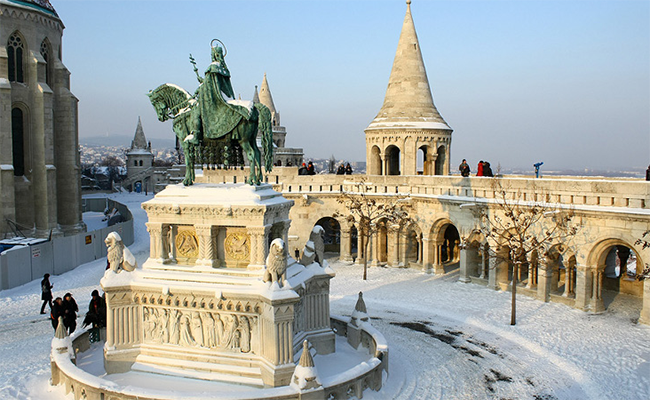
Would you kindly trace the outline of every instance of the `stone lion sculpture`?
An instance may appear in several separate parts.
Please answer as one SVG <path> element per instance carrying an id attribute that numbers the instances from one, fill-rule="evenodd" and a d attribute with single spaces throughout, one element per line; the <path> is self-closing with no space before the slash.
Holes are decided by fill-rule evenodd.
<path id="1" fill-rule="evenodd" d="M 113 272 L 118 273 L 122 270 L 129 272 L 133 271 L 138 266 L 135 258 L 128 248 L 123 244 L 121 236 L 116 232 L 109 233 L 104 241 L 107 247 L 107 257 L 110 268 Z"/>
<path id="2" fill-rule="evenodd" d="M 263 282 L 277 282 L 279 286 L 283 286 L 283 283 L 286 279 L 287 258 L 284 241 L 279 238 L 275 238 L 271 243 L 266 261 L 266 267 L 263 278 Z"/>
<path id="3" fill-rule="evenodd" d="M 315 225 L 310 234 L 310 240 L 313 244 L 313 248 L 315 252 L 316 256 L 315 261 L 323 266 L 325 245 L 324 240 L 325 232 L 324 228 L 319 225 Z"/>

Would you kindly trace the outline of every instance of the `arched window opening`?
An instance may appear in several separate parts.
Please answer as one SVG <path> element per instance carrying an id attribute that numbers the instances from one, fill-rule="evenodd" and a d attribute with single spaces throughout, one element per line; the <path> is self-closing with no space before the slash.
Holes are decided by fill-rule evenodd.
<path id="1" fill-rule="evenodd" d="M 139 166 L 143 166 L 143 161 L 141 160 L 139 160 Z"/>
<path id="2" fill-rule="evenodd" d="M 25 171 L 24 158 L 24 120 L 23 111 L 19 108 L 12 108 L 12 138 L 13 158 L 14 176 L 23 176 Z"/>
<path id="3" fill-rule="evenodd" d="M 7 44 L 8 68 L 8 73 L 9 81 L 14 82 L 25 82 L 23 63 L 24 45 L 23 41 L 18 33 L 14 32 L 9 38 Z"/>
<path id="4" fill-rule="evenodd" d="M 399 148 L 395 146 L 391 145 L 386 150 L 386 175 L 400 175 L 401 156 Z"/>
<path id="5" fill-rule="evenodd" d="M 642 272 L 643 268 L 643 263 L 638 261 L 638 256 L 632 248 L 620 242 L 611 246 L 604 251 L 599 268 L 602 268 L 603 274 L 603 298 L 606 308 L 616 299 L 618 293 L 622 293 L 638 297 L 643 297 L 643 282 L 635 279 L 636 275 Z"/>
<path id="6" fill-rule="evenodd" d="M 45 81 L 48 86 L 52 87 L 52 66 L 51 47 L 48 40 L 44 39 L 42 43 L 41 42 L 40 52 L 45 61 Z"/>
<path id="7" fill-rule="evenodd" d="M 446 159 L 445 148 L 444 146 L 440 146 L 437 151 L 437 156 L 435 166 L 435 175 L 444 175 L 446 174 L 445 167 Z"/>
<path id="8" fill-rule="evenodd" d="M 432 158 L 429 152 L 429 146 L 424 145 L 420 147 L 417 152 L 417 175 L 432 175 Z"/>
<path id="9" fill-rule="evenodd" d="M 459 261 L 460 255 L 460 251 L 459 247 L 460 239 L 459 233 L 457 229 L 454 225 L 449 224 L 444 228 L 444 233 L 443 242 L 441 248 L 441 257 L 440 261 L 443 263 L 454 263 Z"/>
<path id="10" fill-rule="evenodd" d="M 318 220 L 315 225 L 320 226 L 324 229 L 324 243 L 326 252 L 331 252 L 340 253 L 340 225 L 338 221 L 334 218 L 330 217 L 325 217 Z"/>

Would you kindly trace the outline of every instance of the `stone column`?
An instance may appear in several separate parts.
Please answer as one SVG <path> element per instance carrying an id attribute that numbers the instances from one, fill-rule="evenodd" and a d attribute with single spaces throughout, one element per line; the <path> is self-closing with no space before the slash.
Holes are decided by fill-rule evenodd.
<path id="1" fill-rule="evenodd" d="M 427 273 L 431 273 L 433 268 L 433 256 L 434 254 L 432 250 L 432 241 L 427 237 L 422 237 L 422 259 L 423 271 Z"/>
<path id="2" fill-rule="evenodd" d="M 479 266 L 480 270 L 479 277 L 481 279 L 486 279 L 486 271 L 489 265 L 489 259 L 488 261 L 489 255 L 488 250 L 484 244 L 480 244 L 478 250 L 481 258 Z"/>
<path id="3" fill-rule="evenodd" d="M 576 265 L 576 296 L 575 300 L 574 307 L 584 311 L 587 311 L 589 307 L 589 300 L 591 299 L 592 281 L 593 277 L 591 271 L 587 266 L 581 265 Z"/>
<path id="4" fill-rule="evenodd" d="M 248 232 L 251 240 L 250 245 L 251 247 L 250 262 L 247 268 L 252 270 L 257 269 L 263 269 L 265 264 L 268 250 L 268 237 L 270 229 L 270 225 L 267 225 L 259 227 L 249 227 Z"/>
<path id="5" fill-rule="evenodd" d="M 147 222 L 146 224 L 147 230 L 150 235 L 150 258 L 155 261 L 160 262 L 163 260 L 162 253 L 162 223 L 157 223 Z"/>
<path id="6" fill-rule="evenodd" d="M 643 282 L 643 303 L 639 319 L 639 323 L 644 324 L 650 324 L 650 279 L 645 279 Z"/>
<path id="7" fill-rule="evenodd" d="M 2 111 L 0 114 L 0 142 L 7 145 L 0 146 L 0 235 L 11 231 L 6 220 L 16 221 L 15 208 L 15 201 L 14 178 L 12 138 L 12 120 L 11 116 L 12 108 L 12 91 L 11 84 L 6 80 L 0 80 L 0 108 Z M 4 45 L 0 47 L 0 76 L 4 77 L 8 77 L 8 62 L 6 48 Z"/>
<path id="8" fill-rule="evenodd" d="M 392 267 L 399 267 L 399 253 L 400 249 L 399 242 L 399 224 L 393 224 L 388 227 L 388 252 L 387 256 L 388 262 Z"/>
<path id="9" fill-rule="evenodd" d="M 170 263 L 177 263 L 177 259 L 176 258 L 177 254 L 176 243 L 176 238 L 178 231 L 178 227 L 175 225 L 171 225 L 170 228 Z"/>
<path id="10" fill-rule="evenodd" d="M 555 260 L 550 260 L 544 256 L 543 258 L 539 258 L 539 264 L 540 268 L 538 268 L 539 272 L 538 276 L 537 295 L 538 299 L 549 303 L 550 299 L 552 280 L 553 271 L 555 263 Z"/>
<path id="11" fill-rule="evenodd" d="M 169 224 L 162 224 L 161 235 L 161 259 L 163 264 L 167 264 L 170 263 L 171 249 L 171 242 L 170 240 L 171 228 Z"/>
<path id="12" fill-rule="evenodd" d="M 368 251 L 369 255 L 368 264 L 370 266 L 377 267 L 380 265 L 379 260 L 379 232 L 375 231 L 370 238 L 370 242 Z"/>
<path id="13" fill-rule="evenodd" d="M 351 247 L 351 230 L 349 226 L 345 225 L 341 225 L 340 250 L 340 259 L 345 262 L 352 262 Z"/>
<path id="14" fill-rule="evenodd" d="M 604 303 L 602 297 L 602 286 L 604 270 L 596 267 L 592 269 L 593 276 L 592 285 L 591 300 L 590 298 L 589 308 L 591 312 L 598 313 L 604 311 L 605 309 Z"/>
<path id="15" fill-rule="evenodd" d="M 496 258 L 490 257 L 488 260 L 488 268 L 487 266 L 488 274 L 488 282 L 487 287 L 494 290 L 500 290 L 500 286 L 497 277 L 498 273 L 497 268 L 498 270 L 498 263 Z"/>
<path id="16" fill-rule="evenodd" d="M 444 269 L 441 258 L 442 256 L 442 243 L 435 240 L 433 240 L 434 257 L 433 258 L 433 271 L 435 275 L 440 275 L 444 274 Z"/>
<path id="17" fill-rule="evenodd" d="M 218 261 L 216 256 L 215 233 L 214 227 L 210 225 L 195 225 L 194 227 L 198 238 L 199 246 L 199 254 L 196 263 L 198 265 L 203 265 L 213 267 L 218 267 Z"/>
<path id="18" fill-rule="evenodd" d="M 457 246 L 460 252 L 459 262 L 460 266 L 459 265 L 460 273 L 459 282 L 466 283 L 471 282 L 470 271 L 471 268 L 469 264 L 471 260 L 469 252 L 470 252 L 468 244 L 464 241 Z"/>
<path id="19" fill-rule="evenodd" d="M 366 254 L 364 254 L 364 246 L 365 238 L 364 238 L 358 225 L 357 226 L 357 253 L 356 264 L 359 265 L 363 265 Z"/>
<path id="20" fill-rule="evenodd" d="M 295 301 L 298 299 L 291 299 L 288 302 L 283 300 L 282 304 L 265 304 L 263 313 L 260 319 L 260 341 L 261 355 L 264 361 L 261 366 L 261 373 L 264 384 L 272 387 L 288 385 L 294 368 L 293 359 L 293 324 Z"/>

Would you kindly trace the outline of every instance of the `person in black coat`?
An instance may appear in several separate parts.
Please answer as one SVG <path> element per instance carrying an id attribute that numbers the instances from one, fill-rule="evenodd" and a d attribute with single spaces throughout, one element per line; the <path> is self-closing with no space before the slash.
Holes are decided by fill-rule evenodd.
<path id="1" fill-rule="evenodd" d="M 343 164 L 340 164 L 340 165 L 337 170 L 336 174 L 339 175 L 344 175 L 345 173 L 345 168 Z"/>
<path id="2" fill-rule="evenodd" d="M 308 175 L 308 170 L 305 163 L 304 162 L 300 168 L 299 167 L 298 174 L 301 175 Z"/>
<path id="3" fill-rule="evenodd" d="M 345 174 L 347 175 L 351 175 L 352 173 L 353 172 L 351 167 L 349 163 L 347 163 L 345 169 Z"/>
<path id="4" fill-rule="evenodd" d="M 313 164 L 310 160 L 307 166 L 307 175 L 315 175 L 315 169 Z"/>
<path id="5" fill-rule="evenodd" d="M 99 296 L 99 292 L 96 290 L 94 290 L 91 295 L 92 297 L 89 304 L 89 308 L 85 318 L 83 322 L 83 327 L 86 327 L 88 325 L 92 325 L 93 328 L 98 327 L 104 327 L 106 324 L 106 304 L 104 299 Z"/>
<path id="6" fill-rule="evenodd" d="M 486 161 L 487 162 L 484 162 L 483 172 L 483 176 L 490 177 L 494 177 L 493 172 L 490 166 L 490 163 Z"/>
<path id="7" fill-rule="evenodd" d="M 42 293 L 41 298 L 43 302 L 41 309 L 40 314 L 45 314 L 45 311 L 44 311 L 46 304 L 49 304 L 50 309 L 52 309 L 52 300 L 53 298 L 51 290 L 54 286 L 50 283 L 49 278 L 50 274 L 46 273 L 41 283 L 41 287 Z"/>
<path id="8" fill-rule="evenodd" d="M 76 302 L 70 293 L 66 293 L 63 300 L 63 307 L 64 313 L 63 317 L 64 324 L 68 331 L 68 334 L 72 334 L 76 328 L 76 322 L 78 307 Z"/>
<path id="9" fill-rule="evenodd" d="M 54 301 L 51 310 L 50 316 L 52 325 L 55 331 L 56 331 L 58 325 L 59 317 L 64 317 L 64 308 L 62 299 L 58 296 Z"/>

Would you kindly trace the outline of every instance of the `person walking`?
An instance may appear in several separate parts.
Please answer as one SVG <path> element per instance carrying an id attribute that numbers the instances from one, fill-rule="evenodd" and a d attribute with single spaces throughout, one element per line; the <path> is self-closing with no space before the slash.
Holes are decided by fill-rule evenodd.
<path id="1" fill-rule="evenodd" d="M 477 167 L 477 175 L 475 176 L 484 176 L 483 167 L 484 169 L 484 161 L 480 160 Z"/>
<path id="2" fill-rule="evenodd" d="M 76 328 L 76 322 L 78 309 L 78 305 L 70 293 L 66 293 L 62 302 L 63 310 L 63 318 L 64 324 L 68 331 L 68 334 L 72 334 Z"/>
<path id="3" fill-rule="evenodd" d="M 470 172 L 470 168 L 466 161 L 466 159 L 463 159 L 462 162 L 459 167 L 459 171 L 460 171 L 462 176 L 465 177 L 469 177 L 471 170 Z"/>
<path id="4" fill-rule="evenodd" d="M 51 310 L 50 317 L 52 325 L 55 331 L 56 331 L 58 325 L 59 319 L 59 317 L 64 317 L 64 310 L 63 301 L 61 297 L 57 297 L 54 301 Z"/>
<path id="5" fill-rule="evenodd" d="M 51 290 L 53 287 L 49 280 L 50 274 L 46 273 L 41 283 L 41 287 L 42 293 L 41 298 L 43 302 L 40 312 L 40 314 L 45 314 L 45 307 L 48 303 L 51 310 L 52 308 L 52 300 L 53 298 Z"/>

